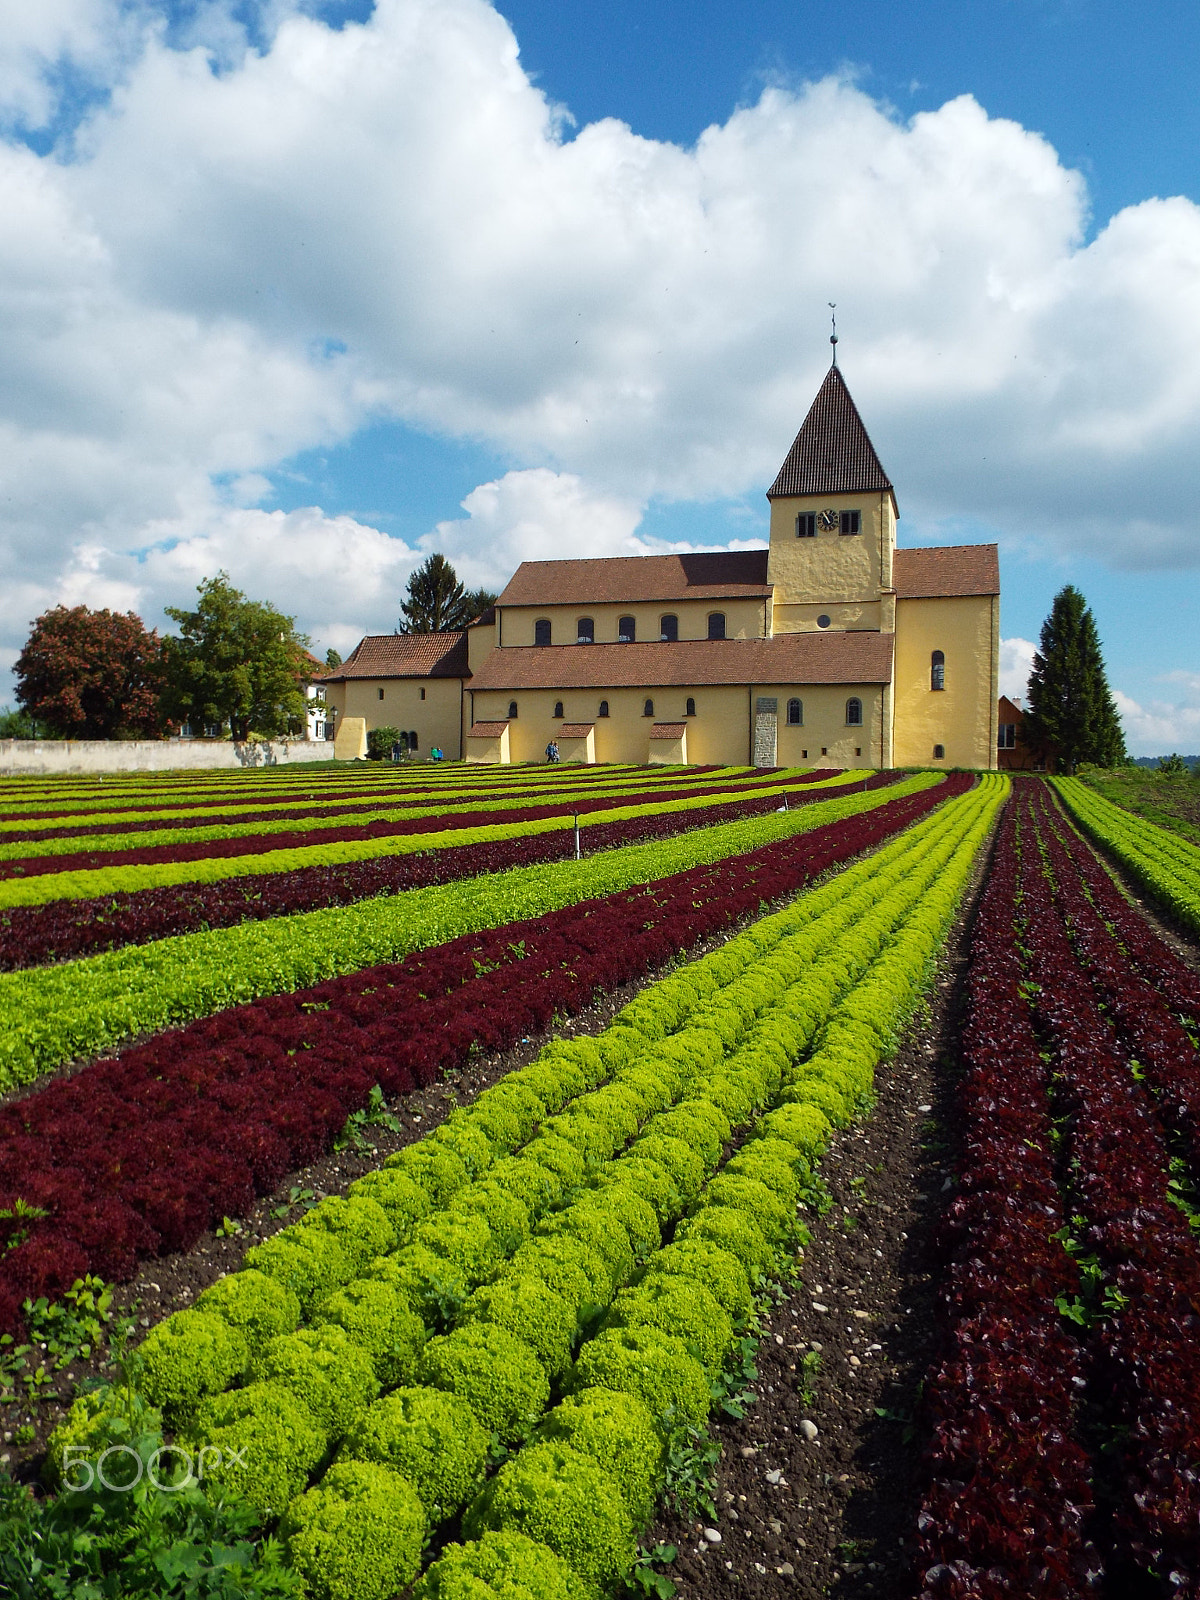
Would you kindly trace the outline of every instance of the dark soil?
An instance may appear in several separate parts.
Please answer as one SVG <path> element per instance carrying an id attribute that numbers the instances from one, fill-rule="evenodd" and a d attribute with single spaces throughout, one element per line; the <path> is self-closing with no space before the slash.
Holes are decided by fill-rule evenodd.
<path id="1" fill-rule="evenodd" d="M 743 1420 L 724 1419 L 713 1431 L 723 1450 L 716 1478 L 717 1523 L 665 1517 L 644 1536 L 643 1545 L 674 1544 L 679 1554 L 667 1571 L 684 1600 L 734 1595 L 817 1597 L 904 1597 L 915 1592 L 910 1554 L 921 1494 L 919 1422 L 913 1422 L 920 1388 L 937 1345 L 934 1294 L 939 1268 L 933 1241 L 952 1180 L 956 1043 L 974 909 L 991 850 L 981 851 L 975 878 L 940 958 L 925 1009 L 915 1018 L 896 1057 L 876 1072 L 877 1103 L 866 1121 L 836 1136 L 820 1168 L 831 1202 L 823 1214 L 805 1216 L 813 1236 L 794 1286 L 765 1324 L 752 1405 Z M 806 1373 L 804 1359 L 816 1355 L 820 1365 Z"/>

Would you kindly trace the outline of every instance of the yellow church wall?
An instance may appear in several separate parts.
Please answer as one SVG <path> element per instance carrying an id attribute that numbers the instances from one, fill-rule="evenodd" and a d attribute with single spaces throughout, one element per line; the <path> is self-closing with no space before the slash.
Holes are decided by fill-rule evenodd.
<path id="1" fill-rule="evenodd" d="M 895 525 L 892 497 L 886 490 L 867 493 L 796 497 L 772 500 L 767 581 L 775 585 L 775 632 L 788 632 L 816 626 L 815 615 L 838 605 L 877 604 L 881 590 L 891 588 Z M 795 530 L 797 514 L 827 510 L 859 510 L 861 531 L 854 536 L 819 529 L 813 538 L 797 538 Z M 791 609 L 795 607 L 814 607 L 810 624 L 805 613 Z"/>
<path id="2" fill-rule="evenodd" d="M 551 644 L 574 644 L 577 638 L 577 619 L 584 617 L 593 618 L 595 643 L 617 643 L 619 618 L 630 615 L 635 618 L 637 642 L 656 642 L 660 636 L 660 619 L 668 613 L 677 616 L 680 640 L 708 638 L 708 614 L 721 611 L 726 617 L 726 638 L 759 638 L 769 627 L 769 599 L 739 599 L 566 606 L 552 605 L 540 607 L 506 606 L 501 611 L 500 645 L 505 646 L 527 646 L 535 644 L 535 622 L 546 617 L 552 624 Z M 477 663 L 471 659 L 472 671 Z"/>
<path id="3" fill-rule="evenodd" d="M 781 766 L 857 768 L 876 768 L 885 764 L 885 695 L 881 685 L 798 685 L 754 686 L 753 697 L 770 697 L 778 699 L 777 728 L 777 764 Z M 861 700 L 863 721 L 861 727 L 846 724 L 847 703 L 852 697 Z M 801 699 L 803 723 L 798 726 L 787 723 L 788 702 L 792 697 Z"/>
<path id="4" fill-rule="evenodd" d="M 995 768 L 999 637 L 998 596 L 899 599 L 897 606 L 894 694 L 895 699 L 894 765 Z M 931 689 L 931 655 L 937 649 L 945 655 L 945 690 Z M 934 745 L 944 746 L 944 759 L 934 761 Z"/>
<path id="5" fill-rule="evenodd" d="M 467 629 L 468 665 L 472 673 L 478 672 L 496 644 L 496 626 L 494 622 L 486 625 L 480 624 Z"/>
<path id="6" fill-rule="evenodd" d="M 653 722 L 687 722 L 687 756 L 689 764 L 746 765 L 749 755 L 749 692 L 743 685 L 565 691 L 529 690 L 517 692 L 481 691 L 474 693 L 474 717 L 477 722 L 507 719 L 510 701 L 516 699 L 519 714 L 508 726 L 512 762 L 544 762 L 546 743 L 559 735 L 562 724 L 595 722 L 595 762 L 645 764 L 649 759 L 650 730 Z M 689 696 L 696 702 L 696 715 L 685 715 Z M 608 701 L 609 716 L 599 716 L 600 700 Z M 644 715 L 645 701 L 653 702 L 653 715 Z M 562 700 L 563 715 L 553 716 L 555 704 Z"/>
<path id="7" fill-rule="evenodd" d="M 775 603 L 773 615 L 773 633 L 781 634 L 803 631 L 827 631 L 820 626 L 818 618 L 824 615 L 829 617 L 828 631 L 882 631 L 882 603 L 869 601 L 860 603 L 807 603 L 797 604 Z"/>
<path id="8" fill-rule="evenodd" d="M 389 678 L 385 679 L 355 679 L 326 685 L 326 703 L 336 711 L 336 727 L 347 716 L 364 718 L 368 732 L 377 727 L 391 727 L 418 733 L 418 755 L 427 755 L 430 748 L 435 745 L 443 749 L 448 760 L 461 758 L 462 683 L 458 678 L 424 679 Z"/>
<path id="9" fill-rule="evenodd" d="M 889 763 L 888 694 L 884 685 L 862 685 L 747 685 L 562 691 L 530 690 L 517 692 L 479 691 L 474 694 L 474 717 L 477 722 L 509 720 L 509 746 L 512 762 L 544 762 L 547 742 L 560 736 L 562 724 L 594 722 L 595 762 L 645 764 L 650 758 L 650 729 L 655 722 L 685 722 L 687 762 L 694 765 L 743 765 L 752 760 L 751 733 L 758 698 L 777 700 L 776 765 L 873 769 Z M 847 725 L 847 701 L 854 696 L 862 702 L 863 725 Z M 803 725 L 787 725 L 787 702 L 793 697 L 802 700 Z M 609 716 L 599 716 L 600 700 L 608 701 Z M 509 704 L 516 699 L 518 716 L 508 719 Z M 695 701 L 695 715 L 686 715 L 687 699 Z M 645 715 L 645 701 L 653 702 L 653 715 Z M 564 712 L 555 717 L 555 705 L 561 700 Z"/>

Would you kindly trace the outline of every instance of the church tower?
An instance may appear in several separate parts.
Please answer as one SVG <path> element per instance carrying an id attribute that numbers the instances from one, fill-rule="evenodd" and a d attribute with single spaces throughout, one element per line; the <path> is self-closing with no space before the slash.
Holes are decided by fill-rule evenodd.
<path id="1" fill-rule="evenodd" d="M 896 626 L 893 563 L 898 512 L 893 486 L 882 466 L 836 362 L 836 357 L 768 494 L 771 507 L 768 582 L 774 586 L 773 633 L 871 631 L 893 633 Z"/>

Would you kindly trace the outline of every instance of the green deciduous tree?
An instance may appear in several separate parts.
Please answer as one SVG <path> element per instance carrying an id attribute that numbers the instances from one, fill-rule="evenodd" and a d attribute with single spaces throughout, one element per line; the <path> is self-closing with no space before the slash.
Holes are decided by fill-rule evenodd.
<path id="1" fill-rule="evenodd" d="M 333 647 L 329 647 L 326 651 L 325 656 L 325 666 L 327 670 L 331 670 L 335 669 L 342 664 L 342 658 L 339 652 Z"/>
<path id="2" fill-rule="evenodd" d="M 161 642 L 155 632 L 148 632 L 137 614 L 59 605 L 39 616 L 15 666 L 18 702 L 33 719 L 62 737 L 99 739 L 155 735 L 160 729 Z"/>
<path id="3" fill-rule="evenodd" d="M 465 590 L 452 565 L 441 553 L 434 553 L 409 576 L 407 597 L 401 604 L 401 615 L 398 632 L 419 633 L 461 630 L 496 601 L 496 594 L 483 589 Z"/>
<path id="4" fill-rule="evenodd" d="M 1024 715 L 1023 737 L 1026 744 L 1055 758 L 1060 769 L 1071 773 L 1083 762 L 1109 768 L 1126 761 L 1123 730 L 1107 681 L 1095 621 L 1082 594 L 1069 584 L 1055 597 L 1050 614 L 1043 625 L 1028 685 L 1028 708 Z"/>
<path id="5" fill-rule="evenodd" d="M 242 742 L 255 732 L 268 737 L 303 729 L 306 706 L 301 684 L 312 668 L 306 656 L 307 637 L 295 631 L 294 620 L 267 603 L 252 601 L 232 586 L 224 571 L 198 585 L 199 603 L 194 611 L 166 607 L 167 614 L 180 626 L 180 637 L 168 636 L 163 640 L 167 683 L 164 703 L 171 717 L 197 725 L 227 723 L 234 739 Z"/>

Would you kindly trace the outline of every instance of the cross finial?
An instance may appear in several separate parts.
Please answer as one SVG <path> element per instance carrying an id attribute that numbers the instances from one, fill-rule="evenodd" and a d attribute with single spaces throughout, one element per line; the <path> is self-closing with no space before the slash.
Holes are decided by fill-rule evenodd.
<path id="1" fill-rule="evenodd" d="M 837 348 L 838 338 L 836 328 L 836 303 L 828 302 L 831 312 L 832 332 L 830 338 L 830 343 L 833 348 L 832 357 L 832 366 L 837 367 Z"/>

